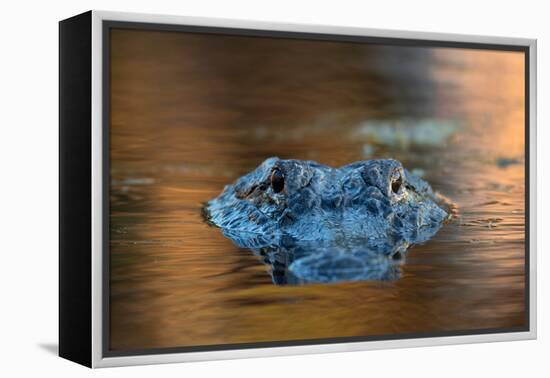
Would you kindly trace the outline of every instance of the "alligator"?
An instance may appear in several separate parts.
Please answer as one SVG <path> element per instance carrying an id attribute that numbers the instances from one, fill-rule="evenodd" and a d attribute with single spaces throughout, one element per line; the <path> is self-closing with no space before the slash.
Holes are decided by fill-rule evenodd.
<path id="1" fill-rule="evenodd" d="M 207 202 L 203 210 L 208 223 L 217 227 L 240 248 L 246 248 L 263 257 L 265 263 L 270 264 L 273 282 L 277 284 L 299 284 L 315 282 L 333 282 L 367 280 L 394 280 L 399 278 L 401 265 L 407 250 L 412 245 L 424 242 L 433 237 L 450 216 L 440 196 L 434 192 L 428 183 L 404 169 L 401 163 L 392 159 L 358 161 L 338 168 L 333 168 L 313 161 L 287 160 L 272 157 L 267 159 L 255 169 L 224 188 L 218 197 Z"/>

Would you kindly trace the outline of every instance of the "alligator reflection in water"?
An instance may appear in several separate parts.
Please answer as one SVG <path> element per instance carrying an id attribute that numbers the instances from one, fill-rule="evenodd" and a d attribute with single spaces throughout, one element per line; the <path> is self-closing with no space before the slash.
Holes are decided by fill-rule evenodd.
<path id="1" fill-rule="evenodd" d="M 238 247 L 250 249 L 272 267 L 273 282 L 277 284 L 295 284 L 311 282 L 331 282 L 365 280 L 393 280 L 399 278 L 399 267 L 408 246 L 428 240 L 437 232 L 448 215 L 438 204 L 438 198 L 426 182 L 411 174 L 397 161 L 389 159 L 356 162 L 336 169 L 311 161 L 289 160 L 269 158 L 256 169 L 225 188 L 220 196 L 208 202 L 205 211 L 208 221 L 221 229 Z"/>
<path id="2" fill-rule="evenodd" d="M 224 235 L 231 239 L 238 247 L 250 249 L 255 255 L 261 257 L 262 261 L 270 266 L 270 272 L 273 282 L 278 285 L 316 283 L 323 283 L 370 280 L 391 281 L 399 278 L 401 272 L 400 267 L 403 263 L 408 244 L 405 240 L 381 244 L 377 246 L 369 244 L 367 239 L 361 238 L 336 242 L 332 241 L 302 241 L 286 236 L 281 237 L 276 244 L 256 235 L 250 235 L 223 230 Z"/>

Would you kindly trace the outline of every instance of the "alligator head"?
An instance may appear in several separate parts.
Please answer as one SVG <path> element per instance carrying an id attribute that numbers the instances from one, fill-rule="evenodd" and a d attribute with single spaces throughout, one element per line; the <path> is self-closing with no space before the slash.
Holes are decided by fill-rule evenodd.
<path id="1" fill-rule="evenodd" d="M 209 222 L 218 227 L 239 246 L 248 248 L 263 256 L 278 256 L 276 260 L 285 260 L 286 270 L 306 281 L 314 275 L 313 281 L 332 281 L 349 280 L 348 270 L 353 277 L 373 278 L 371 273 L 360 274 L 356 272 L 380 272 L 364 261 L 382 261 L 371 256 L 385 256 L 391 261 L 396 261 L 395 254 L 401 256 L 409 245 L 428 240 L 438 231 L 448 214 L 439 204 L 429 184 L 405 170 L 399 162 L 392 159 L 360 161 L 336 169 L 312 161 L 290 160 L 269 158 L 253 171 L 241 177 L 233 185 L 227 185 L 219 196 L 207 203 L 204 210 Z M 318 270 L 341 266 L 342 279 L 338 274 Z M 355 268 L 350 267 L 355 262 L 362 262 Z M 382 264 L 390 269 L 396 264 Z"/>

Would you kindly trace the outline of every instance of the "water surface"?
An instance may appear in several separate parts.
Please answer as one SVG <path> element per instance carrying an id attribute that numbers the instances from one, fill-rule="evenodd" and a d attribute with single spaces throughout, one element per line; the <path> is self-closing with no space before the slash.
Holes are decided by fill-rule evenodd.
<path id="1" fill-rule="evenodd" d="M 161 32 L 118 30 L 112 31 L 111 114 L 111 268 L 110 291 L 111 350 L 123 350 L 359 336 L 370 336 L 519 327 L 524 325 L 525 189 L 524 152 L 524 57 L 522 53 L 456 49 L 396 47 L 309 41 L 218 36 Z M 205 202 L 217 196 L 225 185 L 248 172 L 269 156 L 315 160 L 335 167 L 366 158 L 394 158 L 421 175 L 456 207 L 455 219 L 429 241 L 409 249 L 398 280 L 288 286 L 274 286 L 267 266 L 249 250 L 241 249 L 204 221 L 200 210 Z"/>

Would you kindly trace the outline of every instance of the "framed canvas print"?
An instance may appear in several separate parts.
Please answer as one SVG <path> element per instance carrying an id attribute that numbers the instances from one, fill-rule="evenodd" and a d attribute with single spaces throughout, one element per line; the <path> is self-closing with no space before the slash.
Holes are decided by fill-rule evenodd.
<path id="1" fill-rule="evenodd" d="M 536 107 L 536 41 L 527 39 L 441 34 L 91 11 L 60 22 L 60 328 L 60 356 L 87 366 L 99 367 L 230 358 L 527 339 L 536 337 Z"/>

